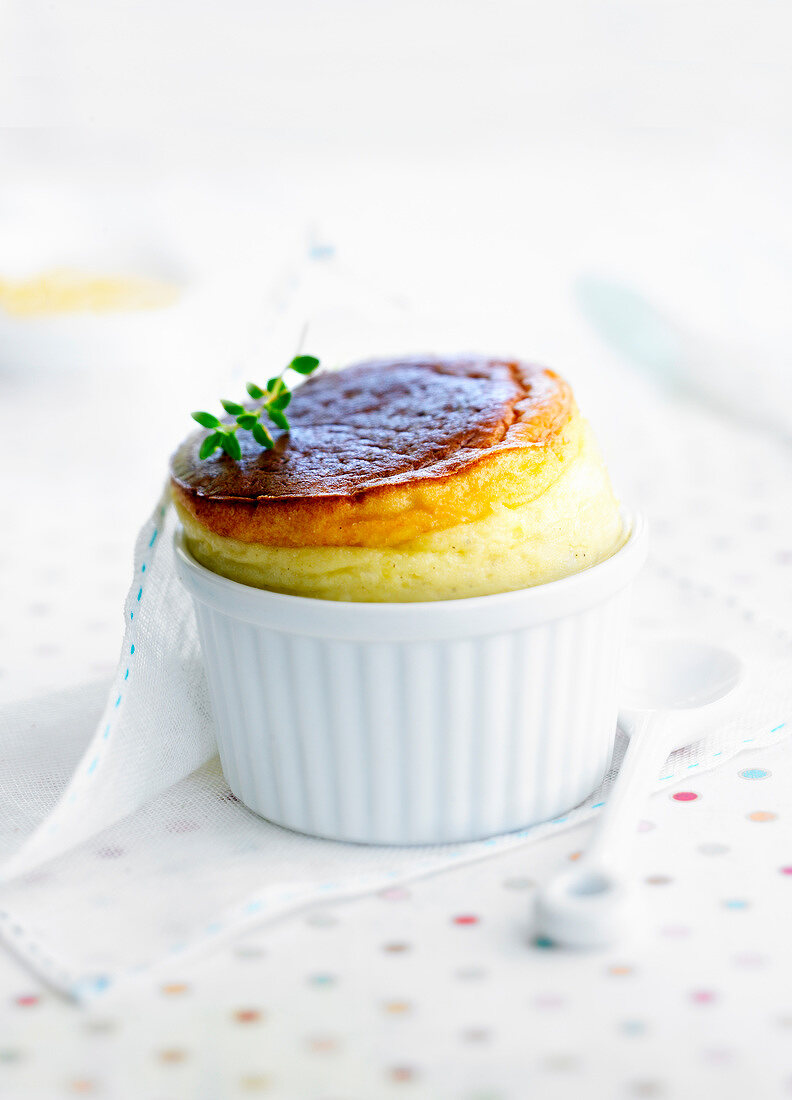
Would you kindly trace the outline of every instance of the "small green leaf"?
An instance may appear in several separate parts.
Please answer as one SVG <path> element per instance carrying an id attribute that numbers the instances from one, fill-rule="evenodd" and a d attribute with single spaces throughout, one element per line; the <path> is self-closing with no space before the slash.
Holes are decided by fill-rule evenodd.
<path id="1" fill-rule="evenodd" d="M 254 383 L 249 382 L 246 387 L 248 394 L 255 399 L 261 399 L 264 395 L 264 391 Z"/>
<path id="2" fill-rule="evenodd" d="M 292 369 L 303 375 L 311 374 L 319 365 L 320 360 L 312 356 L 301 355 L 294 358 L 288 366 Z"/>
<path id="3" fill-rule="evenodd" d="M 205 411 L 198 411 L 191 414 L 192 418 L 198 422 L 202 426 L 206 428 L 213 428 L 219 425 L 220 421 L 217 417 L 210 413 Z"/>
<path id="4" fill-rule="evenodd" d="M 289 422 L 283 412 L 274 407 L 270 407 L 267 411 L 272 422 L 284 430 L 289 431 Z"/>
<path id="5" fill-rule="evenodd" d="M 259 444 L 267 449 L 271 449 L 274 445 L 274 442 L 270 434 L 267 430 L 261 423 L 257 423 L 252 430 L 253 437 Z"/>
<path id="6" fill-rule="evenodd" d="M 224 451 L 236 460 L 241 459 L 241 449 L 239 441 L 235 434 L 227 433 L 222 436 L 221 445 Z"/>
<path id="7" fill-rule="evenodd" d="M 272 401 L 271 408 L 284 410 L 290 403 L 292 396 L 291 391 L 287 390 Z"/>
<path id="8" fill-rule="evenodd" d="M 205 438 L 202 443 L 199 452 L 199 456 L 202 461 L 212 455 L 220 446 L 220 441 L 221 437 L 219 433 L 212 433 Z"/>
<path id="9" fill-rule="evenodd" d="M 237 422 L 243 429 L 250 430 L 258 421 L 258 417 L 256 413 L 246 412 L 235 417 Z"/>
<path id="10" fill-rule="evenodd" d="M 267 392 L 270 394 L 279 392 L 285 385 L 285 384 L 280 376 L 275 376 L 277 377 L 270 378 L 267 383 Z"/>
<path id="11" fill-rule="evenodd" d="M 231 401 L 221 400 L 221 403 L 226 411 L 230 414 L 235 416 L 243 413 L 246 411 L 242 405 Z"/>

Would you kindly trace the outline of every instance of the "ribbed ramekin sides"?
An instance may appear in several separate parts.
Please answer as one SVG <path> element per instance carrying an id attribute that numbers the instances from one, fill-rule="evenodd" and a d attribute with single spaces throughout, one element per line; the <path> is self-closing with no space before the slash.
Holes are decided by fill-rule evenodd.
<path id="1" fill-rule="evenodd" d="M 232 791 L 251 809 L 276 824 L 321 837 L 376 844 L 423 844 L 476 840 L 557 816 L 586 797 L 600 780 L 610 761 L 616 724 L 618 663 L 627 625 L 630 584 L 646 557 L 647 535 L 645 521 L 626 517 L 631 536 L 613 557 L 575 576 L 519 592 L 451 601 L 394 605 L 332 602 L 278 594 L 245 586 L 211 573 L 189 556 L 180 531 L 175 538 L 179 573 L 194 602 L 215 717 L 221 764 Z"/>

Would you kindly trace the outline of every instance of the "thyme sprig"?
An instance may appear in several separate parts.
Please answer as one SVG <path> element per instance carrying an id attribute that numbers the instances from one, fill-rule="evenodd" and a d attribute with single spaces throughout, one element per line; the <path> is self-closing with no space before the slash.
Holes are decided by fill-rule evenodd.
<path id="1" fill-rule="evenodd" d="M 298 355 L 291 360 L 277 376 L 269 379 L 265 390 L 250 381 L 246 387 L 250 397 L 261 404 L 248 407 L 232 401 L 220 400 L 227 414 L 235 417 L 235 424 L 225 424 L 214 414 L 204 411 L 192 412 L 192 418 L 205 428 L 212 429 L 202 442 L 199 452 L 200 459 L 206 459 L 220 449 L 236 460 L 241 459 L 241 447 L 236 433 L 241 429 L 250 431 L 258 444 L 266 449 L 272 449 L 274 445 L 273 437 L 262 421 L 264 414 L 277 427 L 287 432 L 290 427 L 285 411 L 291 401 L 292 393 L 284 378 L 287 371 L 292 370 L 301 375 L 309 375 L 319 367 L 319 359 L 306 355 Z"/>

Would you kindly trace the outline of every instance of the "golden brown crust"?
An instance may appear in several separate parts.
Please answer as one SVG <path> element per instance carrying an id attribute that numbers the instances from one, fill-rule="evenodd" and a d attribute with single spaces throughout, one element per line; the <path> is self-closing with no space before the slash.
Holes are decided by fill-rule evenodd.
<path id="1" fill-rule="evenodd" d="M 424 533 L 482 517 L 494 503 L 515 504 L 536 498 L 559 474 L 564 458 L 580 435 L 570 387 L 552 371 L 522 363 L 479 358 L 413 359 L 364 363 L 341 371 L 318 374 L 296 390 L 289 411 L 291 432 L 275 434 L 275 449 L 263 452 L 247 433 L 239 433 L 244 455 L 239 463 L 222 454 L 204 461 L 197 458 L 204 431 L 187 438 L 171 460 L 172 487 L 176 506 L 219 535 L 271 546 L 391 546 Z"/>

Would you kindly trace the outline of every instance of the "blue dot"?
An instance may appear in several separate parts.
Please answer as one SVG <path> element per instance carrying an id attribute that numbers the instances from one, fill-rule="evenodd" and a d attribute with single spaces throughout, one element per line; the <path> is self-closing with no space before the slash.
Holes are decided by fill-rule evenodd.
<path id="1" fill-rule="evenodd" d="M 771 772 L 765 769 L 759 768 L 746 768 L 737 774 L 742 778 L 750 780 L 758 780 L 766 778 L 770 776 Z"/>
<path id="2" fill-rule="evenodd" d="M 109 737 L 110 731 L 110 724 L 108 723 L 104 731 L 103 738 L 106 739 Z"/>
<path id="3" fill-rule="evenodd" d="M 142 587 L 141 586 L 137 595 L 137 600 L 139 603 L 142 597 L 143 591 Z"/>
<path id="4" fill-rule="evenodd" d="M 146 565 L 144 562 L 141 567 L 141 572 L 144 573 L 145 573 L 146 569 Z"/>
<path id="5" fill-rule="evenodd" d="M 124 678 L 125 682 L 128 678 L 129 676 L 129 668 L 127 668 L 125 672 Z"/>
<path id="6" fill-rule="evenodd" d="M 632 1036 L 636 1036 L 644 1034 L 646 1030 L 646 1024 L 640 1020 L 627 1020 L 622 1023 L 621 1029 L 624 1034 Z"/>
<path id="7" fill-rule="evenodd" d="M 536 936 L 533 942 L 535 947 L 542 949 L 550 949 L 554 947 L 554 943 L 552 939 L 546 936 Z"/>
<path id="8" fill-rule="evenodd" d="M 98 757 L 95 757 L 88 767 L 87 772 L 89 775 L 94 772 L 98 764 Z"/>
<path id="9" fill-rule="evenodd" d="M 132 644 L 130 650 L 130 654 L 134 654 L 135 652 L 135 646 L 136 645 Z"/>
<path id="10" fill-rule="evenodd" d="M 149 543 L 149 547 L 152 547 L 157 537 L 158 533 L 157 529 L 155 529 Z"/>
<path id="11" fill-rule="evenodd" d="M 121 697 L 120 693 L 115 703 L 115 708 L 119 708 L 122 699 L 122 695 Z"/>
<path id="12" fill-rule="evenodd" d="M 725 908 L 733 910 L 739 910 L 746 909 L 750 903 L 744 899 L 728 899 L 723 902 Z"/>

